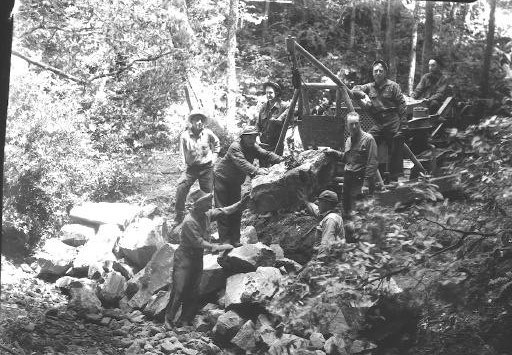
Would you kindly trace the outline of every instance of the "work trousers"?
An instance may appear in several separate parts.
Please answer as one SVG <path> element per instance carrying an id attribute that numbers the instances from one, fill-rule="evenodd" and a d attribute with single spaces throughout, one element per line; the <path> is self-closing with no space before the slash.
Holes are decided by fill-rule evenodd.
<path id="1" fill-rule="evenodd" d="M 404 137 L 400 134 L 400 122 L 398 118 L 385 122 L 376 124 L 371 128 L 369 132 L 375 139 L 377 144 L 384 142 L 386 143 L 390 152 L 387 158 L 387 164 L 386 171 L 389 171 L 391 180 L 397 180 L 399 176 L 403 173 L 403 149 Z"/>
<path id="2" fill-rule="evenodd" d="M 203 165 L 195 165 L 187 166 L 186 170 L 179 179 L 176 194 L 176 198 L 175 209 L 176 215 L 184 216 L 186 198 L 189 192 L 191 187 L 197 179 L 199 181 L 199 185 L 201 190 L 207 193 L 213 192 L 213 166 L 211 162 Z"/>
<path id="3" fill-rule="evenodd" d="M 353 209 L 355 201 L 362 193 L 362 189 L 364 181 L 364 171 L 360 172 L 344 171 L 343 194 L 343 207 L 345 216 L 350 216 L 350 214 Z"/>
<path id="4" fill-rule="evenodd" d="M 215 207 L 220 208 L 229 206 L 241 200 L 241 186 L 237 183 L 215 176 L 214 181 L 214 190 L 215 188 L 214 197 Z M 222 215 L 217 217 L 217 226 L 219 237 L 221 243 L 229 243 L 233 245 L 240 242 L 240 231 L 242 211 L 227 215 Z"/>
<path id="5" fill-rule="evenodd" d="M 182 307 L 179 323 L 189 323 L 193 321 L 196 312 L 198 308 L 199 288 L 203 267 L 203 249 L 199 248 L 184 248 L 180 245 L 177 249 L 174 255 L 174 259 L 171 290 L 169 301 L 166 310 L 165 318 L 168 323 L 173 323 L 180 306 Z"/>

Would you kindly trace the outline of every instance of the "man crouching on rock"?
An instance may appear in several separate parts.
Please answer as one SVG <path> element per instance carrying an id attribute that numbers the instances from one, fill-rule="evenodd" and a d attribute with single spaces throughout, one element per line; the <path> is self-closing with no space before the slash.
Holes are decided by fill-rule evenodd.
<path id="1" fill-rule="evenodd" d="M 174 319 L 181 304 L 182 311 L 176 326 L 189 325 L 193 320 L 198 307 L 199 286 L 203 269 L 203 256 L 204 248 L 208 248 L 214 251 L 232 250 L 233 246 L 229 244 L 214 244 L 205 240 L 210 222 L 217 219 L 218 217 L 242 212 L 249 198 L 247 194 L 242 200 L 228 207 L 212 209 L 212 194 L 197 190 L 190 194 L 190 200 L 194 202 L 190 213 L 186 215 L 183 222 L 180 237 L 180 243 L 174 255 L 174 260 L 172 280 L 172 289 L 166 310 L 165 319 L 165 327 L 169 329 L 174 326 Z"/>
<path id="2" fill-rule="evenodd" d="M 299 198 L 305 203 L 306 209 L 310 214 L 320 219 L 320 221 L 316 228 L 316 247 L 318 247 L 318 257 L 325 256 L 327 250 L 329 249 L 330 245 L 345 238 L 345 233 L 342 216 L 334 211 L 338 202 L 338 198 L 335 192 L 329 190 L 325 190 L 318 196 L 318 205 L 308 201 L 304 192 L 300 191 L 299 194 Z"/>

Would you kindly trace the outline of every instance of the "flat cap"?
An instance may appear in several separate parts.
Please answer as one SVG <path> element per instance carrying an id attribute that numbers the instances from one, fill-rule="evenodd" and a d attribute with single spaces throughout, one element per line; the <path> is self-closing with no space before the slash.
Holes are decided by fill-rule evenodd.
<path id="1" fill-rule="evenodd" d="M 259 132 L 255 126 L 246 126 L 242 131 L 240 134 L 241 136 L 244 135 L 258 135 L 259 133 Z"/>
<path id="2" fill-rule="evenodd" d="M 328 190 L 325 190 L 319 195 L 318 199 L 336 203 L 338 202 L 338 197 L 336 193 L 332 191 Z"/>

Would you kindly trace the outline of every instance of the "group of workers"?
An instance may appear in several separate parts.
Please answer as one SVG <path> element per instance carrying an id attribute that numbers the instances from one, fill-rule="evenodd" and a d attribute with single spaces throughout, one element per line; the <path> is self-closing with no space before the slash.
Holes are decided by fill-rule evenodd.
<path id="1" fill-rule="evenodd" d="M 190 125 L 180 136 L 180 149 L 186 168 L 178 183 L 175 208 L 177 224 L 181 223 L 180 244 L 174 255 L 173 279 L 171 295 L 165 315 L 166 326 L 190 324 L 196 312 L 199 285 L 203 263 L 203 254 L 205 247 L 214 251 L 225 251 L 240 246 L 240 230 L 242 211 L 246 206 L 248 195 L 241 197 L 242 185 L 247 177 L 268 174 L 267 166 L 283 161 L 282 157 L 274 152 L 278 143 L 282 125 L 282 119 L 288 108 L 281 100 L 281 88 L 277 83 L 268 82 L 262 85 L 267 99 L 259 109 L 256 125 L 244 128 L 237 140 L 231 144 L 223 158 L 216 159 L 220 149 L 219 140 L 211 130 L 206 128 L 207 116 L 200 112 L 192 112 L 188 118 Z M 387 78 L 388 68 L 384 61 L 378 60 L 372 64 L 373 82 L 353 87 L 352 95 L 368 107 L 375 124 L 368 133 L 362 129 L 358 112 L 350 112 L 346 117 L 349 136 L 345 143 L 345 152 L 330 151 L 345 163 L 344 180 L 342 199 L 343 205 L 343 216 L 334 211 L 340 200 L 335 192 L 328 190 L 322 191 L 318 197 L 318 205 L 311 203 L 303 192 L 298 191 L 298 196 L 304 203 L 307 211 L 318 218 L 317 235 L 318 255 L 325 254 L 331 243 L 341 240 L 345 237 L 343 217 L 350 219 L 355 200 L 361 193 L 363 187 L 374 188 L 382 184 L 378 176 L 377 141 L 385 141 L 391 149 L 390 160 L 391 179 L 396 180 L 401 173 L 403 134 L 407 126 L 405 101 L 399 85 Z M 424 75 L 414 93 L 413 98 L 424 100 L 429 109 L 434 110 L 441 104 L 446 90 L 446 78 L 442 73 L 440 59 L 432 59 L 429 63 L 429 73 Z M 208 236 L 209 224 L 217 220 L 219 243 L 210 243 Z M 185 202 L 188 196 L 193 205 L 190 211 L 185 217 Z M 200 189 L 189 194 L 189 190 L 197 179 Z M 181 305 L 182 309 L 178 323 L 173 322 Z M 258 166 L 253 162 L 258 159 Z"/>

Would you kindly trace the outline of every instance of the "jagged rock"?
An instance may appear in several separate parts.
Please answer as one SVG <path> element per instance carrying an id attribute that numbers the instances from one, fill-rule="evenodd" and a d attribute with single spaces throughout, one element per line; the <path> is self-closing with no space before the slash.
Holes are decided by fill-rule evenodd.
<path id="1" fill-rule="evenodd" d="M 325 341 L 324 348 L 326 354 L 331 355 L 348 355 L 348 354 L 345 348 L 346 345 L 343 339 L 334 335 Z M 352 352 L 349 353 L 352 354 Z"/>
<path id="2" fill-rule="evenodd" d="M 78 254 L 73 262 L 74 274 L 86 274 L 90 265 L 96 263 L 115 262 L 116 258 L 112 251 L 117 241 L 122 233 L 118 226 L 114 224 L 104 224 L 99 227 L 97 232 L 93 237 L 88 240 L 86 244 L 79 248 Z"/>
<path id="3" fill-rule="evenodd" d="M 145 218 L 150 218 L 158 212 L 158 206 L 154 204 L 147 204 L 149 205 L 145 205 L 142 207 L 140 215 Z"/>
<path id="4" fill-rule="evenodd" d="M 95 282 L 89 279 L 85 278 L 77 278 L 69 276 L 63 276 L 55 281 L 55 286 L 62 290 L 64 290 L 69 291 L 71 287 L 83 287 L 83 285 L 86 285 L 90 287 L 97 284 Z M 78 285 L 82 284 L 82 286 Z"/>
<path id="5" fill-rule="evenodd" d="M 96 232 L 94 227 L 84 225 L 80 224 L 67 224 L 61 227 L 60 234 L 60 238 L 62 242 L 68 245 L 75 247 L 83 245 L 91 238 L 95 235 Z"/>
<path id="6" fill-rule="evenodd" d="M 217 260 L 217 256 L 210 254 L 205 254 L 203 257 L 203 270 L 199 287 L 199 291 L 200 297 L 203 297 L 218 291 L 225 287 L 226 281 L 227 276 L 225 270 L 218 264 Z"/>
<path id="7" fill-rule="evenodd" d="M 77 253 L 76 248 L 70 246 L 65 244 L 61 241 L 56 239 L 48 239 L 45 243 L 41 251 L 36 254 L 37 262 L 40 268 L 39 275 L 43 277 L 50 276 L 63 276 L 69 268 L 70 268 Z"/>
<path id="8" fill-rule="evenodd" d="M 206 333 L 212 329 L 214 325 L 209 322 L 205 316 L 204 316 L 199 315 L 194 318 L 193 323 L 193 327 L 196 331 L 204 333 Z"/>
<path id="9" fill-rule="evenodd" d="M 309 345 L 309 341 L 292 334 L 284 334 L 274 342 L 270 347 L 267 354 L 274 355 L 279 355 L 289 353 L 295 353 L 294 349 L 295 350 L 302 349 L 306 349 Z"/>
<path id="10" fill-rule="evenodd" d="M 118 245 L 119 249 L 119 254 L 124 257 L 129 262 L 138 268 L 143 268 L 149 261 L 155 252 L 165 243 L 162 232 L 163 226 L 163 219 L 161 218 L 153 220 L 146 218 L 141 218 L 127 227 L 119 241 Z"/>
<path id="11" fill-rule="evenodd" d="M 134 274 L 133 268 L 124 262 L 124 259 L 120 259 L 122 260 L 117 260 L 113 262 L 112 266 L 113 270 L 117 271 L 118 272 L 124 277 L 128 280 L 132 278 L 133 278 Z"/>
<path id="12" fill-rule="evenodd" d="M 146 306 L 143 311 L 146 316 L 150 318 L 162 319 L 165 312 L 166 307 L 169 302 L 170 296 L 170 291 L 160 290 L 156 294 L 152 295 Z"/>
<path id="13" fill-rule="evenodd" d="M 367 352 L 377 348 L 377 345 L 374 344 L 368 341 L 359 340 L 355 340 L 352 344 L 350 348 L 350 354 L 363 354 Z"/>
<path id="14" fill-rule="evenodd" d="M 141 210 L 139 206 L 126 203 L 115 203 L 101 202 L 97 203 L 91 202 L 87 202 L 80 206 L 73 207 L 69 214 L 72 221 L 83 222 L 95 224 L 116 224 L 122 229 L 124 229 L 140 214 Z"/>
<path id="15" fill-rule="evenodd" d="M 213 331 L 215 338 L 221 343 L 226 343 L 230 341 L 237 333 L 240 329 L 244 323 L 243 319 L 234 311 L 230 310 L 219 317 Z"/>
<path id="16" fill-rule="evenodd" d="M 258 339 L 258 335 L 257 335 L 254 323 L 252 320 L 248 320 L 240 329 L 230 342 L 234 344 L 247 352 L 248 351 L 250 352 L 256 348 L 256 343 Z"/>
<path id="17" fill-rule="evenodd" d="M 277 268 L 281 268 L 284 267 L 285 271 L 288 273 L 295 273 L 302 269 L 302 265 L 293 260 L 286 258 L 277 259 L 274 266 Z"/>
<path id="18" fill-rule="evenodd" d="M 279 283 L 282 279 L 282 275 L 278 269 L 271 267 L 259 267 L 255 272 L 233 275 L 228 278 L 226 286 L 225 307 L 227 307 L 233 304 L 252 303 L 263 304 L 275 294 L 279 288 Z"/>
<path id="19" fill-rule="evenodd" d="M 98 280 L 102 278 L 106 273 L 104 269 L 103 268 L 103 264 L 98 262 L 96 262 L 89 265 L 87 276 L 90 279 L 94 280 Z"/>
<path id="20" fill-rule="evenodd" d="M 204 316 L 206 320 L 212 327 L 216 324 L 218 319 L 220 315 L 224 314 L 224 311 L 217 306 L 217 305 L 209 303 L 201 310 L 201 313 L 205 315 Z"/>
<path id="21" fill-rule="evenodd" d="M 248 226 L 241 230 L 240 243 L 245 245 L 248 244 L 254 244 L 258 243 L 258 236 L 256 230 L 254 226 Z"/>
<path id="22" fill-rule="evenodd" d="M 311 346 L 316 349 L 323 349 L 326 341 L 322 333 L 315 332 L 311 334 L 309 339 L 311 343 Z"/>
<path id="23" fill-rule="evenodd" d="M 254 271 L 261 266 L 273 266 L 276 259 L 274 251 L 262 243 L 258 243 L 246 245 L 233 249 L 226 255 L 219 257 L 219 264 L 229 272 L 232 273 L 249 272 Z"/>
<path id="24" fill-rule="evenodd" d="M 68 306 L 80 312 L 96 314 L 96 313 L 100 313 L 102 309 L 101 302 L 96 295 L 96 287 L 86 283 L 72 283 L 70 289 L 71 300 L 69 301 Z"/>
<path id="25" fill-rule="evenodd" d="M 261 341 L 269 347 L 277 340 L 276 332 L 267 316 L 260 313 L 257 318 L 256 329 L 259 335 Z"/>
<path id="26" fill-rule="evenodd" d="M 198 354 L 217 354 L 221 353 L 221 350 L 215 345 L 209 342 L 209 338 L 201 337 L 201 339 L 192 339 L 187 342 L 186 345 L 189 350 L 194 350 L 198 352 L 200 353 Z"/>
<path id="27" fill-rule="evenodd" d="M 110 305 L 115 304 L 123 297 L 126 286 L 126 281 L 124 277 L 120 273 L 113 271 L 106 275 L 104 283 L 100 285 L 99 297 L 103 304 Z"/>
<path id="28" fill-rule="evenodd" d="M 275 244 L 271 244 L 270 247 L 274 252 L 276 257 L 276 259 L 282 259 L 285 257 L 284 252 L 282 248 L 279 244 L 273 243 Z"/>
<path id="29" fill-rule="evenodd" d="M 172 274 L 175 248 L 172 244 L 165 243 L 160 248 L 153 256 L 145 268 L 140 271 L 133 277 L 137 279 L 138 290 L 128 303 L 130 307 L 137 309 L 142 309 L 150 299 L 153 294 L 169 286 L 172 280 Z"/>
<path id="30" fill-rule="evenodd" d="M 177 353 L 177 351 L 182 349 L 185 347 L 179 341 L 173 342 L 171 340 L 165 339 L 160 345 L 160 350 L 166 354 L 173 354 Z"/>
<path id="31" fill-rule="evenodd" d="M 321 190 L 331 182 L 334 176 L 336 168 L 336 157 L 325 153 L 319 150 L 309 150 L 301 153 L 297 159 L 300 165 L 290 170 L 286 169 L 285 162 L 272 166 L 268 175 L 259 175 L 251 180 L 251 195 L 256 211 L 260 213 L 272 211 L 277 211 L 281 209 L 295 209 L 300 203 L 297 192 L 299 189 L 303 189 L 306 194 L 310 195 Z"/>

